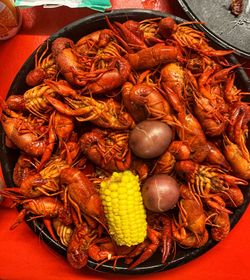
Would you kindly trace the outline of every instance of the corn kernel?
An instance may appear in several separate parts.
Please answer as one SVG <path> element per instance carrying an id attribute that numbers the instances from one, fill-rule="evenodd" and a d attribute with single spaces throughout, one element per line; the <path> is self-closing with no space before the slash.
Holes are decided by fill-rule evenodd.
<path id="1" fill-rule="evenodd" d="M 107 220 L 110 233 L 118 245 L 125 245 L 130 246 L 138 244 L 144 241 L 146 234 L 147 225 L 146 220 L 146 213 L 142 201 L 138 177 L 133 175 L 131 171 L 126 171 L 119 173 L 115 171 L 109 179 L 109 180 L 101 182 L 100 193 L 104 209 Z"/>

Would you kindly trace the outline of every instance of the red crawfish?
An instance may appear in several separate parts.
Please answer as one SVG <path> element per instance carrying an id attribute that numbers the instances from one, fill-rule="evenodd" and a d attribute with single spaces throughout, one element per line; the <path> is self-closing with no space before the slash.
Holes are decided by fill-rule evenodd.
<path id="1" fill-rule="evenodd" d="M 162 43 L 159 43 L 151 47 L 143 49 L 133 54 L 128 54 L 127 57 L 130 64 L 133 69 L 138 70 L 149 69 L 157 66 L 161 64 L 173 62 L 177 61 L 181 59 L 181 56 L 178 48 L 172 45 L 168 46 Z"/>
<path id="2" fill-rule="evenodd" d="M 242 205 L 244 201 L 244 196 L 241 189 L 236 185 L 231 185 L 233 186 L 229 186 L 229 188 L 222 194 L 222 198 L 224 201 L 227 207 L 234 208 L 238 207 Z"/>
<path id="3" fill-rule="evenodd" d="M 163 174 L 161 173 L 167 174 L 171 174 L 173 171 L 175 166 L 176 160 L 173 154 L 167 150 L 167 151 L 160 156 L 156 161 L 152 170 L 153 173 L 156 174 Z"/>
<path id="4" fill-rule="evenodd" d="M 244 179 L 249 180 L 250 178 L 250 162 L 249 158 L 246 158 L 242 152 L 242 151 L 239 146 L 231 141 L 230 140 L 225 134 L 223 137 L 223 152 L 232 169 L 235 173 L 238 177 L 239 176 Z"/>
<path id="5" fill-rule="evenodd" d="M 245 159 L 249 161 L 250 160 L 250 156 L 247 145 L 248 125 L 248 123 L 250 119 L 250 107 L 248 104 L 241 102 L 237 102 L 234 106 L 231 112 L 231 119 L 229 124 L 227 128 L 227 134 L 230 140 L 237 145 Z"/>
<path id="6" fill-rule="evenodd" d="M 95 261 L 99 263 L 98 264 L 96 268 L 98 267 L 107 261 L 111 260 L 115 260 L 114 266 L 113 266 L 115 270 L 116 260 L 124 256 L 119 256 L 119 248 L 114 243 L 111 239 L 110 237 L 104 237 L 102 238 L 97 238 L 92 242 L 88 248 L 88 257 Z"/>
<path id="7" fill-rule="evenodd" d="M 175 217 L 172 225 L 173 237 L 179 245 L 186 247 L 193 247 L 198 248 L 204 245 L 208 240 L 208 233 L 206 229 L 206 215 L 203 206 L 202 202 L 197 198 L 187 185 L 180 185 L 180 191 L 181 197 L 179 201 L 177 206 L 179 210 L 178 214 L 178 218 Z"/>
<path id="8" fill-rule="evenodd" d="M 223 79 L 227 77 L 228 72 L 239 66 L 235 65 L 218 71 L 216 71 L 217 65 L 213 64 L 206 67 L 204 71 L 199 78 L 198 83 L 198 89 L 194 89 L 193 93 L 194 97 L 195 104 L 194 111 L 201 124 L 203 128 L 205 133 L 209 136 L 217 136 L 224 132 L 227 124 L 228 116 L 228 107 L 221 93 L 221 87 L 222 85 L 220 79 Z M 214 83 L 211 81 L 218 79 L 215 86 L 211 85 Z"/>
<path id="9" fill-rule="evenodd" d="M 249 95 L 249 92 L 243 92 L 240 88 L 239 90 L 235 84 L 235 80 L 236 76 L 235 73 L 230 73 L 232 74 L 227 75 L 224 85 L 224 98 L 226 102 L 227 102 L 234 107 L 235 103 L 237 107 L 237 103 L 242 104 L 241 101 L 242 97 L 245 95 Z"/>
<path id="10" fill-rule="evenodd" d="M 60 189 L 59 183 L 59 179 L 60 171 L 65 168 L 69 166 L 65 159 L 61 156 L 55 156 L 54 154 L 41 170 L 36 170 L 36 172 L 26 177 L 23 181 L 20 186 L 19 192 L 28 198 L 33 198 L 38 197 L 42 195 L 52 196 L 57 195 Z"/>
<path id="11" fill-rule="evenodd" d="M 123 57 L 126 52 L 121 46 L 120 47 L 116 41 L 110 41 L 105 47 L 101 48 L 98 50 L 93 62 L 91 69 L 91 71 L 96 71 L 94 70 L 109 68 L 116 60 L 117 59 Z M 126 68 L 129 69 L 131 68 Z"/>
<path id="12" fill-rule="evenodd" d="M 165 264 L 173 248 L 172 230 L 171 223 L 172 225 L 172 220 L 167 214 L 163 213 L 159 214 L 160 213 L 155 213 L 152 212 L 148 213 L 147 218 L 148 223 L 152 229 L 154 229 L 159 232 L 160 232 L 161 236 L 160 237 L 160 246 L 162 254 L 162 263 Z"/>
<path id="13" fill-rule="evenodd" d="M 162 19 L 159 23 L 159 34 L 166 39 L 173 39 L 183 48 L 187 48 L 191 49 L 208 56 L 224 56 L 232 53 L 232 50 L 216 50 L 208 45 L 208 41 L 206 38 L 204 33 L 193 28 L 188 26 L 192 24 L 202 24 L 199 22 L 188 22 L 177 24 L 174 19 L 170 17 L 167 17 Z"/>
<path id="14" fill-rule="evenodd" d="M 32 156 L 36 157 L 41 156 L 44 152 L 45 148 L 48 143 L 48 138 L 46 133 L 47 128 L 44 124 L 44 120 L 36 118 L 28 118 L 16 113 L 13 111 L 8 110 L 8 114 L 2 114 L 1 119 L 2 126 L 9 140 L 16 145 L 19 149 Z"/>
<path id="15" fill-rule="evenodd" d="M 215 144 L 210 141 L 207 141 L 209 151 L 208 152 L 208 156 L 207 154 L 206 160 L 209 164 L 216 165 L 220 166 L 228 170 L 231 170 L 231 166 L 230 165 L 223 154 L 223 153 Z"/>
<path id="16" fill-rule="evenodd" d="M 50 85 L 56 90 L 58 94 L 64 96 L 65 100 L 65 103 L 46 94 L 45 95 L 49 103 L 60 113 L 70 117 L 75 117 L 79 122 L 90 121 L 100 127 L 116 129 L 126 129 L 130 128 L 134 126 L 134 122 L 131 116 L 125 111 L 123 109 L 120 103 L 111 98 L 100 100 L 93 99 L 92 97 L 80 96 L 77 91 L 72 88 L 67 84 L 63 84 L 58 82 L 50 81 Z"/>
<path id="17" fill-rule="evenodd" d="M 13 176 L 13 180 L 16 186 L 19 187 L 20 187 L 23 181 L 32 174 L 36 173 L 36 166 L 38 163 L 35 158 L 26 154 L 22 153 L 21 153 L 14 167 Z"/>
<path id="18" fill-rule="evenodd" d="M 15 111 L 19 111 L 23 112 L 28 110 L 27 109 L 25 105 L 25 103 L 23 95 L 10 95 L 5 101 L 5 103 L 8 108 L 9 109 Z"/>
<path id="19" fill-rule="evenodd" d="M 227 174 L 222 170 L 220 168 L 197 164 L 197 163 L 188 160 L 186 161 L 181 161 L 176 163 L 176 171 L 179 173 L 183 173 L 185 178 L 195 194 L 197 194 L 208 206 L 223 212 L 232 213 L 228 210 L 224 207 L 224 202 L 221 198 L 220 195 L 227 191 L 228 187 L 232 185 L 248 185 L 248 182 L 240 178 Z"/>
<path id="20" fill-rule="evenodd" d="M 83 222 L 75 227 L 69 241 L 67 249 L 67 259 L 70 265 L 75 268 L 79 269 L 87 265 L 88 259 L 88 250 L 91 244 L 96 237 L 97 236 L 96 232 L 92 230 L 88 227 L 87 223 Z"/>
<path id="21" fill-rule="evenodd" d="M 86 55 L 89 57 L 95 57 L 100 50 L 101 49 L 105 48 L 109 43 L 115 41 L 115 37 L 112 31 L 108 29 L 101 29 L 103 30 L 98 30 L 91 33 L 82 37 L 76 42 L 75 47 L 77 52 L 81 55 Z"/>
<path id="22" fill-rule="evenodd" d="M 216 241 L 220 241 L 226 238 L 230 231 L 231 227 L 230 223 L 230 219 L 229 214 L 224 211 L 209 211 L 208 214 L 208 225 L 212 226 L 211 227 L 211 235 L 212 239 Z"/>
<path id="23" fill-rule="evenodd" d="M 36 116 L 41 118 L 48 119 L 48 114 L 54 109 L 51 105 L 47 100 L 44 95 L 45 93 L 51 96 L 55 96 L 55 91 L 47 85 L 44 83 L 38 85 L 27 90 L 23 95 L 25 106 L 26 109 L 32 114 Z"/>
<path id="24" fill-rule="evenodd" d="M 41 166 L 41 162 L 28 160 L 27 156 L 19 158 L 18 162 L 15 167 L 14 172 L 15 178 L 19 183 L 17 186 L 20 188 L 11 188 L 10 191 L 14 191 L 23 195 L 28 198 L 32 198 L 42 196 L 40 195 L 54 196 L 60 193 L 59 177 L 61 170 L 72 165 L 74 163 L 77 156 L 79 152 L 79 146 L 75 139 L 71 139 L 63 144 L 61 148 L 48 159 L 48 161 Z"/>
<path id="25" fill-rule="evenodd" d="M 51 236 L 55 240 L 57 240 L 54 234 L 52 226 L 51 219 L 58 217 L 63 223 L 66 211 L 62 203 L 58 198 L 46 196 L 42 196 L 37 198 L 29 199 L 31 198 L 25 198 L 24 196 L 11 193 L 11 189 L 5 189 L 7 190 L 0 191 L 3 196 L 10 199 L 14 201 L 14 205 L 22 206 L 22 209 L 19 214 L 17 218 L 10 228 L 12 230 L 16 228 L 20 223 L 22 223 L 27 215 L 30 214 L 29 220 L 33 220 L 39 218 L 43 218 L 43 221 Z"/>
<path id="26" fill-rule="evenodd" d="M 6 99 L 6 105 L 10 110 L 19 111 L 21 113 L 29 111 L 31 114 L 39 118 L 41 118 L 48 121 L 48 117 L 53 109 L 53 107 L 47 100 L 43 94 L 47 94 L 51 96 L 55 96 L 55 90 L 50 87 L 44 83 L 41 84 L 33 87 L 25 91 L 23 95 L 12 95 Z"/>
<path id="27" fill-rule="evenodd" d="M 146 119 L 149 118 L 161 120 L 171 125 L 172 124 L 176 123 L 176 119 L 172 116 L 172 111 L 169 104 L 165 98 L 161 94 L 155 86 L 145 83 L 139 83 L 135 85 L 129 82 L 125 82 L 122 88 L 122 93 L 124 104 L 127 109 L 131 115 L 137 123 Z"/>
<path id="28" fill-rule="evenodd" d="M 116 21 L 112 24 L 111 23 L 108 18 L 109 17 L 106 17 L 106 21 L 110 29 L 111 29 L 117 40 L 130 54 L 134 51 L 142 49 L 147 48 L 146 43 L 145 45 L 143 33 L 140 29 L 140 26 L 138 22 L 131 20 L 129 20 L 123 23 L 120 23 Z"/>
<path id="29" fill-rule="evenodd" d="M 48 54 L 46 57 L 46 55 L 48 51 L 48 42 L 45 49 L 39 58 L 38 57 L 40 50 L 40 46 L 38 49 L 35 54 L 35 65 L 34 69 L 31 70 L 26 77 L 26 81 L 27 85 L 32 87 L 38 85 L 42 83 L 44 79 L 50 78 L 53 79 L 56 75 L 58 71 L 55 61 L 52 55 L 53 54 Z"/>
<path id="30" fill-rule="evenodd" d="M 131 163 L 130 169 L 133 173 L 138 175 L 139 177 L 140 182 L 141 182 L 148 177 L 150 169 L 149 164 L 144 161 L 143 159 L 137 158 L 133 158 L 133 159 Z"/>
<path id="31" fill-rule="evenodd" d="M 176 140 L 171 142 L 168 148 L 168 152 L 169 152 L 173 155 L 176 160 L 185 160 L 190 159 L 190 152 L 191 154 L 190 148 L 188 142 Z"/>
<path id="32" fill-rule="evenodd" d="M 101 168 L 110 172 L 119 171 L 123 171 L 129 168 L 131 164 L 132 158 L 130 149 L 128 145 L 129 134 L 127 131 L 123 132 L 111 132 L 107 130 L 94 129 L 90 132 L 86 132 L 81 136 L 80 141 L 81 148 L 84 153 L 91 161 Z"/>
<path id="33" fill-rule="evenodd" d="M 127 80 L 129 76 L 131 71 L 131 67 L 129 63 L 125 58 L 121 57 L 110 57 L 103 60 L 109 60 L 110 62 L 107 68 L 105 68 L 98 70 L 93 71 L 104 71 L 98 77 L 87 83 L 83 91 L 87 93 L 88 94 L 101 94 L 101 93 L 105 94 L 109 92 L 114 89 L 118 88 L 120 86 Z"/>
<path id="34" fill-rule="evenodd" d="M 62 244 L 67 247 L 69 243 L 71 237 L 73 233 L 73 226 L 71 225 L 65 225 L 65 224 L 61 222 L 59 218 L 53 218 L 52 223 L 54 229 L 58 237 L 59 237 Z"/>
<path id="35" fill-rule="evenodd" d="M 83 213 L 98 221 L 100 224 L 105 226 L 105 218 L 101 200 L 96 187 L 88 178 L 85 174 L 78 169 L 73 167 L 69 167 L 62 170 L 60 174 L 60 182 L 65 188 L 65 190 L 72 205 L 77 211 L 79 220 L 81 221 L 81 213 Z"/>
<path id="36" fill-rule="evenodd" d="M 61 37 L 54 40 L 52 44 L 52 55 L 58 68 L 60 72 L 70 84 L 78 86 L 85 86 L 88 80 L 97 77 L 97 73 L 90 74 L 89 71 L 91 65 L 90 58 L 84 56 L 84 57 L 79 54 L 75 51 L 74 42 L 67 38 Z"/>
<path id="37" fill-rule="evenodd" d="M 202 162 L 206 158 L 208 153 L 208 149 L 206 137 L 203 131 L 199 122 L 190 111 L 186 108 L 178 95 L 163 82 L 162 86 L 164 90 L 162 92 L 166 97 L 177 113 L 177 117 L 178 121 L 182 126 L 177 126 L 176 129 L 180 140 L 189 145 L 190 152 L 190 159 L 191 159 L 197 162 Z"/>
<path id="38" fill-rule="evenodd" d="M 197 82 L 195 78 L 190 72 L 179 63 L 173 62 L 165 65 L 164 66 L 161 71 L 161 75 L 160 80 L 162 84 L 166 84 L 182 101 L 183 102 L 185 102 L 185 105 L 188 105 L 188 101 L 192 102 L 193 100 L 193 88 L 197 88 Z"/>
<path id="39" fill-rule="evenodd" d="M 112 40 L 113 35 L 111 30 L 104 30 L 100 32 L 98 42 L 96 42 L 96 45 L 101 45 L 101 47 L 97 48 L 95 56 L 93 59 L 93 62 L 90 69 L 90 73 L 100 73 L 100 75 L 93 79 L 89 81 L 83 89 L 83 92 L 87 94 L 99 94 L 103 93 L 106 94 L 112 90 L 122 85 L 126 81 L 130 74 L 131 68 L 127 60 L 122 57 L 121 53 L 124 53 L 124 51 L 117 43 L 114 39 Z"/>
<path id="40" fill-rule="evenodd" d="M 163 43 L 164 41 L 164 40 L 158 33 L 158 26 L 159 18 L 154 18 L 156 19 L 146 19 L 139 22 L 139 28 L 142 32 L 144 39 L 144 40 L 147 45 L 147 46 L 151 46 L 157 43 Z"/>

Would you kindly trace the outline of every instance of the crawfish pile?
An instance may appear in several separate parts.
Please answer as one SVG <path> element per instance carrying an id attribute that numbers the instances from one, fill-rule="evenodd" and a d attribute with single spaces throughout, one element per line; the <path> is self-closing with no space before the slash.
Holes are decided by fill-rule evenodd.
<path id="1" fill-rule="evenodd" d="M 173 253 L 175 245 L 184 248 L 198 248 L 205 245 L 209 238 L 219 241 L 225 238 L 230 230 L 230 214 L 243 203 L 244 197 L 241 190 L 250 178 L 250 156 L 246 145 L 250 108 L 242 99 L 249 93 L 241 91 L 235 84 L 235 69 L 241 65 L 231 65 L 225 57 L 232 51 L 214 49 L 202 33 L 191 27 L 190 23 L 177 24 L 171 17 L 160 19 L 150 19 L 139 22 L 129 20 L 123 23 L 107 21 L 107 28 L 96 31 L 74 42 L 68 38 L 57 38 L 36 62 L 35 68 L 27 75 L 26 82 L 30 88 L 22 94 L 9 96 L 2 104 L 1 123 L 6 135 L 6 146 L 20 150 L 20 155 L 14 169 L 13 178 L 16 187 L 0 192 L 6 197 L 13 199 L 15 205 L 22 205 L 22 210 L 11 228 L 15 228 L 28 215 L 30 219 L 42 218 L 52 238 L 67 248 L 67 259 L 72 266 L 79 268 L 85 266 L 89 258 L 100 264 L 108 260 L 116 261 L 120 258 L 131 269 L 147 259 L 158 249 L 162 252 L 162 262 L 166 263 Z M 165 213 L 148 213 L 148 237 L 141 244 L 130 247 L 116 245 L 108 234 L 98 190 L 101 181 L 110 176 L 112 172 L 130 170 L 139 176 L 141 182 L 153 174 L 165 173 L 173 175 L 180 184 L 180 198 L 175 208 Z M 135 125 L 144 120 L 159 120 L 171 126 L 174 136 L 168 150 L 158 158 L 145 161 L 134 156 L 128 144 L 129 132 Z"/>

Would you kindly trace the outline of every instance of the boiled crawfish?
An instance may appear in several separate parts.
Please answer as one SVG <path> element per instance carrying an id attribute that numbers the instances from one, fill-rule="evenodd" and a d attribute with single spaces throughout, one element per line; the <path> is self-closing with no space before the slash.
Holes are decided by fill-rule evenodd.
<path id="1" fill-rule="evenodd" d="M 32 156 L 37 157 L 41 156 L 44 152 L 45 148 L 48 143 L 48 138 L 45 132 L 48 129 L 44 125 L 44 121 L 37 118 L 25 117 L 12 111 L 8 110 L 8 114 L 2 114 L 1 120 L 2 126 L 8 138 L 12 142 L 20 149 L 26 153 Z"/>
<path id="2" fill-rule="evenodd" d="M 232 50 L 216 50 L 208 45 L 208 41 L 204 33 L 193 28 L 187 25 L 196 24 L 202 24 L 198 22 L 187 22 L 176 24 L 175 20 L 171 17 L 167 17 L 162 19 L 159 23 L 159 32 L 163 37 L 167 39 L 172 38 L 183 48 L 188 48 L 208 56 L 224 56 L 232 53 Z"/>
<path id="3" fill-rule="evenodd" d="M 224 134 L 223 141 L 223 150 L 225 157 L 230 164 L 230 165 L 235 173 L 236 174 L 242 178 L 247 180 L 250 179 L 250 163 L 249 158 L 245 158 L 245 157 L 238 145 L 230 141 L 230 139 L 225 135 Z"/>
<path id="4" fill-rule="evenodd" d="M 106 58 L 106 60 L 109 60 L 108 68 L 101 69 L 98 71 L 104 71 L 97 78 L 93 78 L 92 81 L 87 83 L 85 88 L 84 89 L 85 92 L 89 94 L 99 94 L 103 93 L 105 94 L 117 88 L 123 84 L 128 78 L 130 74 L 131 70 L 130 64 L 129 64 L 127 60 L 122 57 L 117 57 L 119 58 L 110 57 L 112 58 Z M 99 70 L 95 70 L 95 72 L 97 71 Z"/>
<path id="5" fill-rule="evenodd" d="M 177 118 L 182 127 L 176 127 L 179 138 L 185 143 L 189 145 L 190 153 L 190 159 L 191 159 L 197 162 L 202 162 L 206 158 L 208 153 L 208 149 L 206 137 L 199 122 L 194 116 L 184 105 L 181 101 L 180 97 L 163 82 L 162 85 L 164 91 L 163 93 L 169 101 L 169 102 L 177 113 Z"/>
<path id="6" fill-rule="evenodd" d="M 88 250 L 91 244 L 96 237 L 96 232 L 92 231 L 88 226 L 85 222 L 75 227 L 68 243 L 67 252 L 67 259 L 70 265 L 75 268 L 79 269 L 85 266 L 86 266 L 88 259 Z"/>
<path id="7" fill-rule="evenodd" d="M 105 218 L 103 208 L 101 202 L 101 200 L 95 185 L 88 179 L 86 175 L 78 169 L 73 167 L 69 167 L 63 169 L 60 174 L 60 182 L 65 188 L 65 190 L 69 197 L 69 199 L 72 205 L 76 210 L 80 221 L 81 221 L 81 212 L 89 216 L 97 221 L 101 224 L 105 226 Z"/>
<path id="8" fill-rule="evenodd" d="M 144 49 L 141 50 L 136 53 L 132 54 L 128 54 L 128 60 L 134 70 L 140 70 L 149 69 L 155 67 L 161 64 L 173 62 L 177 61 L 181 59 L 181 56 L 177 47 L 173 46 L 168 46 L 163 43 L 159 43 L 151 47 Z"/>
<path id="9" fill-rule="evenodd" d="M 74 46 L 74 42 L 68 38 L 64 38 L 60 37 L 53 41 L 52 46 L 52 55 L 58 67 L 60 72 L 65 78 L 68 82 L 74 85 L 81 86 L 85 86 L 88 80 L 96 77 L 98 74 L 92 74 L 92 77 L 88 72 L 91 65 L 90 59 L 82 56 L 75 51 Z"/>
<path id="10" fill-rule="evenodd" d="M 186 68 L 182 67 L 180 63 L 176 63 L 172 62 L 165 65 L 164 66 L 161 70 L 161 83 L 167 85 L 185 104 L 187 107 L 188 101 L 192 101 L 193 92 L 193 88 L 197 88 L 197 82 L 193 75 Z"/>
<path id="11" fill-rule="evenodd" d="M 52 221 L 53 228 L 54 228 L 58 237 L 59 237 L 62 244 L 67 247 L 69 243 L 71 237 L 73 233 L 73 226 L 71 225 L 66 225 L 61 222 L 59 218 L 54 218 Z"/>
<path id="12" fill-rule="evenodd" d="M 102 29 L 104 30 L 99 30 L 91 33 L 85 36 L 84 36 L 77 41 L 75 45 L 76 51 L 81 55 L 86 55 L 90 57 L 95 57 L 100 50 L 101 49 L 105 48 L 109 43 L 115 41 L 115 37 L 112 31 L 108 29 Z"/>
<path id="13" fill-rule="evenodd" d="M 132 158 L 131 152 L 128 144 L 129 132 L 111 132 L 106 130 L 94 129 L 90 132 L 87 132 L 81 136 L 80 141 L 82 151 L 86 154 L 88 158 L 98 166 L 110 172 L 119 171 L 123 171 L 129 168 L 131 164 Z"/>
<path id="14" fill-rule="evenodd" d="M 97 100 L 90 97 L 81 96 L 73 89 L 68 85 L 64 84 L 62 88 L 61 83 L 55 82 L 50 82 L 50 85 L 55 89 L 57 89 L 57 93 L 65 97 L 66 104 L 57 99 L 45 94 L 46 98 L 57 111 L 64 115 L 74 117 L 81 122 L 86 121 L 90 121 L 95 124 L 101 127 L 107 128 L 120 129 L 126 129 L 130 128 L 134 126 L 134 122 L 131 116 L 125 111 L 123 111 L 121 105 L 116 101 L 112 98 L 107 99 L 103 100 Z"/>
<path id="15" fill-rule="evenodd" d="M 217 136 L 224 132 L 227 124 L 228 116 L 227 118 L 228 111 L 228 107 L 221 93 L 220 88 L 221 87 L 218 83 L 215 87 L 211 85 L 212 81 L 216 75 L 226 77 L 227 73 L 233 69 L 232 67 L 227 68 L 223 70 L 216 72 L 215 73 L 216 65 L 210 65 L 205 69 L 203 74 L 200 77 L 198 81 L 198 89 L 193 91 L 195 104 L 194 111 L 201 124 L 203 128 L 205 133 L 209 136 Z M 221 75 L 221 71 L 224 71 L 222 75 Z M 235 68 L 235 64 L 233 67 Z"/>
<path id="16" fill-rule="evenodd" d="M 208 233 L 206 227 L 205 228 L 206 222 L 206 215 L 202 203 L 189 188 L 187 185 L 181 185 L 180 189 L 181 197 L 180 201 L 179 201 L 177 206 L 179 210 L 178 218 L 174 218 L 172 225 L 173 237 L 181 246 L 186 247 L 193 247 L 198 248 L 204 245 L 208 240 Z"/>
<path id="17" fill-rule="evenodd" d="M 208 206 L 220 211 L 224 211 L 228 213 L 232 212 L 224 207 L 224 202 L 221 198 L 221 194 L 227 191 L 228 188 L 233 185 L 248 185 L 248 182 L 240 178 L 227 174 L 222 170 L 216 167 L 212 167 L 204 165 L 200 165 L 191 161 L 181 161 L 176 163 L 176 171 L 179 172 L 184 173 L 187 180 L 194 193 L 198 195 Z"/>
<path id="18" fill-rule="evenodd" d="M 132 116 L 136 122 L 140 122 L 149 118 L 161 120 L 169 124 L 172 124 L 176 122 L 176 119 L 173 117 L 171 109 L 168 102 L 154 86 L 146 83 L 141 83 L 134 85 L 129 82 L 125 82 L 122 88 L 122 93 L 124 104 L 129 112 Z"/>
<path id="19" fill-rule="evenodd" d="M 22 209 L 18 215 L 15 221 L 11 226 L 10 229 L 13 230 L 21 223 L 22 223 L 28 214 L 31 214 L 28 220 L 33 220 L 39 218 L 43 218 L 43 221 L 50 234 L 54 240 L 57 240 L 54 234 L 51 221 L 52 218 L 59 218 L 61 222 L 64 222 L 66 217 L 65 213 L 66 209 L 64 208 L 63 204 L 59 199 L 54 197 L 42 196 L 37 198 L 29 199 L 22 195 L 13 194 L 12 192 L 6 189 L 0 191 L 1 195 L 13 201 L 13 205 L 17 205 L 22 207 Z"/>
<path id="20" fill-rule="evenodd" d="M 46 55 L 48 51 L 48 42 L 45 49 L 39 58 L 38 57 L 39 51 L 40 53 L 40 48 L 36 51 L 35 58 L 35 68 L 29 72 L 27 76 L 26 77 L 26 81 L 27 85 L 32 86 L 30 87 L 36 86 L 42 83 L 44 79 L 50 78 L 54 78 L 57 74 L 58 71 L 57 66 L 53 57 L 51 53 L 46 56 Z"/>
<path id="21" fill-rule="evenodd" d="M 19 187 L 20 187 L 23 181 L 32 174 L 36 173 L 36 167 L 37 163 L 35 159 L 33 157 L 23 153 L 21 153 L 15 165 L 13 173 L 13 180 L 16 186 Z"/>

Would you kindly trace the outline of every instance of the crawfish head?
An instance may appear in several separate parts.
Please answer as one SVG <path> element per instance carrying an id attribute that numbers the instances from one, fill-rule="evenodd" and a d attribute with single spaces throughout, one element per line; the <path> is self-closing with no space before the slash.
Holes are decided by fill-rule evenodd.
<path id="1" fill-rule="evenodd" d="M 199 194 L 206 194 L 210 192 L 211 189 L 214 192 L 219 192 L 227 190 L 230 185 L 238 184 L 241 185 L 248 185 L 247 181 L 241 179 L 227 174 L 219 168 L 202 165 L 187 160 L 187 161 L 176 162 L 176 171 L 185 174 L 186 179 L 191 183 L 195 190 Z"/>
<path id="2" fill-rule="evenodd" d="M 67 48 L 73 48 L 71 47 L 75 44 L 74 43 L 71 39 L 62 37 L 58 38 L 52 43 L 52 52 L 53 56 L 57 56 L 61 51 Z"/>
<path id="3" fill-rule="evenodd" d="M 125 170 L 129 168 L 131 163 L 131 153 L 128 147 L 128 139 L 129 135 L 128 132 L 109 132 L 105 130 L 94 129 L 91 132 L 83 134 L 80 140 L 81 149 L 93 163 L 105 170 L 113 172 L 114 171 L 121 171 Z"/>
<path id="4" fill-rule="evenodd" d="M 158 33 L 162 36 L 167 39 L 168 38 L 176 31 L 177 27 L 177 25 L 174 19 L 170 17 L 167 17 L 160 20 L 159 25 Z"/>
<path id="5" fill-rule="evenodd" d="M 21 153 L 21 154 L 18 159 L 16 164 L 15 165 L 13 173 L 13 179 L 16 186 L 20 187 L 25 178 L 26 178 L 30 175 L 35 173 L 35 159 L 32 157 L 28 155 Z"/>

